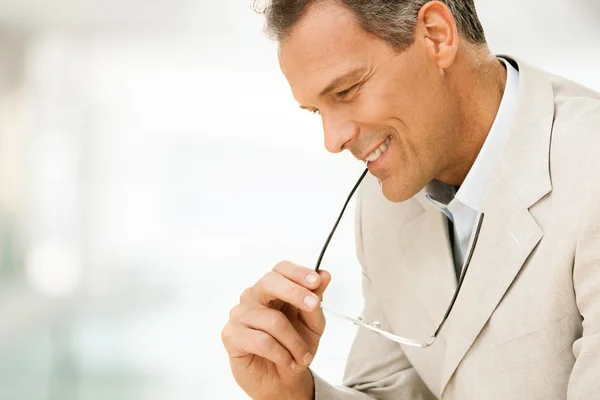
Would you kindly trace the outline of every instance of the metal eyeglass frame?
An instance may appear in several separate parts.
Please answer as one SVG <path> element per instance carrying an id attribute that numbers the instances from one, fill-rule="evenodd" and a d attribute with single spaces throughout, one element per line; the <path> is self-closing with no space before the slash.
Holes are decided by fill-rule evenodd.
<path id="1" fill-rule="evenodd" d="M 333 316 L 347 320 L 358 326 L 377 333 L 388 339 L 397 343 L 413 347 L 424 348 L 428 348 L 434 343 L 447 319 L 454 305 L 461 287 L 473 254 L 474 250 L 482 225 L 484 214 L 481 213 L 477 222 L 475 234 L 473 241 L 459 279 L 458 284 L 451 301 L 441 321 L 427 342 L 423 342 L 399 336 L 380 329 L 380 323 L 376 321 L 372 323 L 366 322 L 362 316 L 355 318 L 349 317 L 328 309 L 321 302 L 321 308 Z M 315 269 L 318 273 L 325 252 L 340 221 L 349 202 L 369 170 L 365 169 L 350 193 L 335 224 L 328 237 L 322 249 L 316 264 Z"/>

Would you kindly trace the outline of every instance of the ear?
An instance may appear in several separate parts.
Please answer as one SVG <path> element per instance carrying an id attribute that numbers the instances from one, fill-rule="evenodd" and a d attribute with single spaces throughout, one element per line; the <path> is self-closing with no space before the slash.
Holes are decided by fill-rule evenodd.
<path id="1" fill-rule="evenodd" d="M 431 1 L 422 6 L 418 14 L 417 28 L 416 33 L 420 35 L 425 44 L 428 53 L 431 59 L 437 64 L 439 68 L 445 69 L 449 67 L 453 64 L 458 48 L 458 42 L 459 38 L 456 23 L 450 9 L 444 4 L 439 1 Z"/>

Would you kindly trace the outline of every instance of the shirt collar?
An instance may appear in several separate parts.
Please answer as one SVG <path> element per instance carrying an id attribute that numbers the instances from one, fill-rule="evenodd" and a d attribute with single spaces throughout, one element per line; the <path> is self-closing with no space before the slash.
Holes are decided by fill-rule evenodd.
<path id="1" fill-rule="evenodd" d="M 507 78 L 504 93 L 496 117 L 489 133 L 474 163 L 458 191 L 452 186 L 436 180 L 429 183 L 426 189 L 427 198 L 439 207 L 440 203 L 447 206 L 452 200 L 456 200 L 479 212 L 483 201 L 486 187 L 506 141 L 516 108 L 519 82 L 519 73 L 508 61 L 498 58 L 505 65 L 507 72 Z"/>

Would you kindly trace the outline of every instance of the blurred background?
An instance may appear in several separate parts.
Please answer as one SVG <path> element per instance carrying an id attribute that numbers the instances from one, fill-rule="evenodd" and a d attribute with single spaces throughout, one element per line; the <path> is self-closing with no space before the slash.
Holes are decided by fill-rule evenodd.
<path id="1" fill-rule="evenodd" d="M 323 149 L 319 118 L 298 109 L 277 64 L 276 46 L 262 34 L 262 17 L 253 13 L 249 0 L 78 0 L 0 0 L 0 400 L 80 400 L 245 399 L 232 378 L 219 334 L 241 292 L 284 258 L 311 267 L 347 193 L 363 168 L 348 155 L 333 157 Z M 477 0 L 477 5 L 491 48 L 600 90 L 600 6 L 597 0 Z M 331 271 L 335 282 L 327 297 L 330 305 L 360 309 L 359 267 L 354 258 L 352 211 L 342 223 L 322 267 Z M 354 334 L 352 327 L 331 320 L 314 365 L 316 372 L 335 383 L 340 383 L 347 351 Z"/>

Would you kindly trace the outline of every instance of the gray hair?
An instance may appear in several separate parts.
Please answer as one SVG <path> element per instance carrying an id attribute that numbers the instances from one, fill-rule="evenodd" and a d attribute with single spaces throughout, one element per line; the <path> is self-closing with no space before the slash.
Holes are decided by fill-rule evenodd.
<path id="1" fill-rule="evenodd" d="M 414 34 L 418 13 L 422 6 L 431 0 L 334 0 L 353 12 L 364 30 L 377 36 L 386 41 L 397 51 L 402 51 L 408 48 L 414 41 Z M 270 37 L 280 42 L 286 38 L 311 5 L 321 0 L 270 0 L 260 9 L 255 0 L 255 10 L 265 15 L 266 19 L 265 30 Z M 476 12 L 473 0 L 439 0 L 449 8 L 456 22 L 458 31 L 467 41 L 473 44 L 486 44 L 484 32 Z"/>

